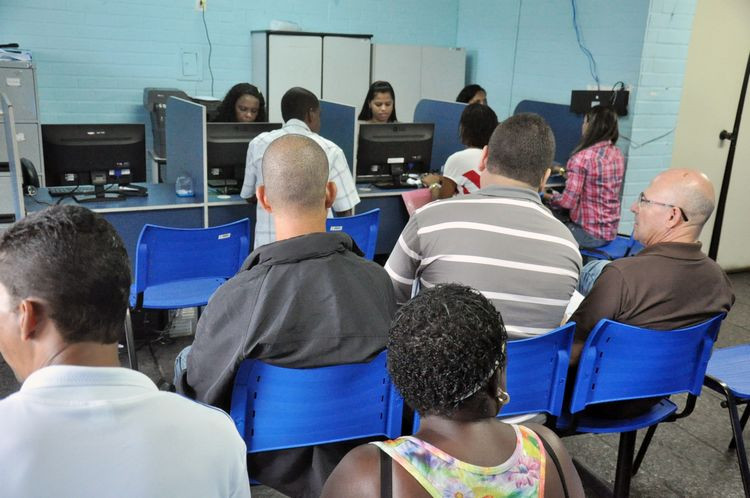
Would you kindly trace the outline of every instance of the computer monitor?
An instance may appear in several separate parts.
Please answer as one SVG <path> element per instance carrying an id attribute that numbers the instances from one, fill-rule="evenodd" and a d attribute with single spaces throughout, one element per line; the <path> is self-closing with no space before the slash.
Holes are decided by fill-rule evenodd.
<path id="1" fill-rule="evenodd" d="M 145 128 L 143 124 L 42 124 L 42 136 L 46 186 L 73 185 L 92 185 L 92 176 L 100 180 L 103 172 L 106 176 L 107 183 L 146 182 L 146 155 Z"/>
<path id="2" fill-rule="evenodd" d="M 207 179 L 210 187 L 220 189 L 222 193 L 238 193 L 244 179 L 245 164 L 249 142 L 261 133 L 275 130 L 281 128 L 281 123 L 207 123 Z"/>
<path id="3" fill-rule="evenodd" d="M 430 171 L 430 167 L 434 127 L 434 123 L 390 123 L 386 124 L 360 124 L 358 143 L 357 162 L 357 182 L 371 183 L 376 182 L 392 182 L 396 185 L 400 185 L 402 176 L 411 173 L 422 174 Z"/>

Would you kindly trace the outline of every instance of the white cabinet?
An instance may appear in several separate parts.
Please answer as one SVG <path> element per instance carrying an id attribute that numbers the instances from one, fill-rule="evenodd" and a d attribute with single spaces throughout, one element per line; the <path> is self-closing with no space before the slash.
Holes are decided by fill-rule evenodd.
<path id="1" fill-rule="evenodd" d="M 252 83 L 259 87 L 265 96 L 269 113 L 269 122 L 282 122 L 280 104 L 281 98 L 288 89 L 298 86 L 308 89 L 322 99 L 354 106 L 361 106 L 370 83 L 370 35 L 348 35 L 325 33 L 255 31 L 251 33 Z"/>
<path id="2" fill-rule="evenodd" d="M 399 121 L 409 122 L 413 120 L 414 110 L 420 99 L 431 99 L 453 101 L 465 84 L 466 56 L 465 48 L 402 45 L 386 45 L 374 44 L 372 48 L 372 80 L 385 80 L 390 82 L 396 93 L 396 108 Z"/>

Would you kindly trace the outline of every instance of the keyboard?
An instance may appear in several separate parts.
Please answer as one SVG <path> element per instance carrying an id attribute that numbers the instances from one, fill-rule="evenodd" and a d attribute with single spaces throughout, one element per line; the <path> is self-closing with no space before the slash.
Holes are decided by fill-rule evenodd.
<path id="1" fill-rule="evenodd" d="M 91 185 L 81 185 L 79 186 L 56 186 L 48 187 L 48 191 L 50 196 L 55 197 L 59 197 L 68 195 L 75 194 L 89 195 L 94 194 L 94 187 Z"/>

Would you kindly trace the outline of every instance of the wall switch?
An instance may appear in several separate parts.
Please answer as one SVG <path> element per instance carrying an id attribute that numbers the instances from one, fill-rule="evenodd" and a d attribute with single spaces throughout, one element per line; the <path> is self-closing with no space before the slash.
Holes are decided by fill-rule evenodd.
<path id="1" fill-rule="evenodd" d="M 181 49 L 179 55 L 180 72 L 178 78 L 184 80 L 202 80 L 202 75 L 203 71 L 201 53 L 199 49 Z"/>

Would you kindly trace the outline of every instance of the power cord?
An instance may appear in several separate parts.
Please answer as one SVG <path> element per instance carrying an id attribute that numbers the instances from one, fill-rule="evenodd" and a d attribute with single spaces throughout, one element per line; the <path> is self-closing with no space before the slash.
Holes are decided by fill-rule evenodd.
<path id="1" fill-rule="evenodd" d="M 642 143 L 638 143 L 632 140 L 631 138 L 624 135 L 620 134 L 620 137 L 630 142 L 635 149 L 640 148 L 663 138 L 669 135 L 674 132 L 675 128 L 673 128 L 665 133 L 654 138 L 648 140 Z"/>
<path id="2" fill-rule="evenodd" d="M 578 23 L 577 16 L 577 9 L 576 0 L 571 0 L 573 21 L 573 24 L 578 44 L 581 50 L 588 59 L 590 73 L 597 85 L 597 90 L 601 90 L 596 61 L 592 54 L 584 44 Z"/>
<path id="3" fill-rule="evenodd" d="M 212 44 L 209 35 L 206 19 L 206 12 L 205 7 L 202 10 L 202 18 L 204 26 L 206 37 L 208 44 L 209 48 L 208 61 L 208 67 L 210 75 L 211 81 L 211 96 L 214 97 L 214 75 L 212 69 L 211 61 L 212 57 Z"/>

